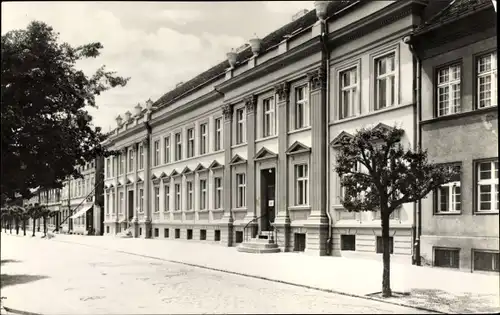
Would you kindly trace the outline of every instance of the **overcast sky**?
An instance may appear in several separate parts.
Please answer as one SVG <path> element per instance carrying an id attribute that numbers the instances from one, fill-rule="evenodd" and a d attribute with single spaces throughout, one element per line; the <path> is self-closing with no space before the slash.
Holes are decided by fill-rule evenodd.
<path id="1" fill-rule="evenodd" d="M 186 81 L 225 59 L 225 53 L 244 44 L 255 34 L 261 38 L 292 20 L 292 16 L 302 9 L 313 10 L 313 1 L 208 2 L 87 2 L 2 2 L 2 34 L 10 30 L 25 28 L 31 20 L 42 20 L 60 33 L 60 40 L 77 45 L 98 41 L 104 45 L 101 56 L 96 59 L 80 63 L 79 67 L 89 74 L 101 65 L 106 65 L 109 70 L 117 71 L 120 76 L 132 77 L 126 87 L 113 89 L 98 97 L 99 108 L 88 110 L 94 117 L 94 124 L 102 127 L 106 131 L 115 126 L 114 117 L 129 110 L 133 113 L 133 107 L 139 102 L 143 104 L 148 98 L 155 100 L 170 90 L 180 81 Z"/>

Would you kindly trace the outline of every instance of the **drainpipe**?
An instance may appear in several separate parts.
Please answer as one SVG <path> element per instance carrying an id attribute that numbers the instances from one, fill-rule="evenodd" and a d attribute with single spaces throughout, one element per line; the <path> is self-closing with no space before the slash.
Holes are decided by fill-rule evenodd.
<path id="1" fill-rule="evenodd" d="M 414 64 L 414 83 L 415 81 L 414 98 L 415 102 L 414 119 L 415 130 L 414 137 L 414 143 L 418 143 L 417 147 L 422 149 L 421 128 L 420 122 L 421 120 L 421 61 L 412 43 L 412 36 L 407 36 L 403 38 L 403 42 L 407 44 L 413 56 Z M 421 228 L 421 221 L 422 205 L 420 199 L 414 206 L 414 221 L 412 225 L 414 250 L 414 259 L 413 264 L 421 266 L 420 244 Z M 416 226 L 415 225 L 415 218 L 417 219 Z"/>

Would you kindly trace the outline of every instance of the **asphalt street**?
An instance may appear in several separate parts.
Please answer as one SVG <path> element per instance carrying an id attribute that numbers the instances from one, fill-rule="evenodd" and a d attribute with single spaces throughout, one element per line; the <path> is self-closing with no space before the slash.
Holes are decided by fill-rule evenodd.
<path id="1" fill-rule="evenodd" d="M 415 314 L 424 312 L 415 309 L 293 286 L 270 281 L 256 279 L 193 267 L 107 250 L 80 245 L 58 242 L 57 238 L 48 240 L 36 238 L 5 235 L 2 231 L 1 250 L 1 279 L 3 302 L 5 306 L 43 314 L 91 314 L 200 313 L 222 314 L 233 313 L 397 313 Z"/>

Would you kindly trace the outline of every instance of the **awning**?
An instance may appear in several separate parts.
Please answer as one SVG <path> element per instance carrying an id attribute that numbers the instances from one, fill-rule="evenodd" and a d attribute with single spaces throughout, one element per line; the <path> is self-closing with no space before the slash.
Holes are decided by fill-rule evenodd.
<path id="1" fill-rule="evenodd" d="M 79 217 L 85 213 L 90 209 L 93 207 L 94 203 L 85 203 L 80 210 L 70 217 L 73 219 Z"/>

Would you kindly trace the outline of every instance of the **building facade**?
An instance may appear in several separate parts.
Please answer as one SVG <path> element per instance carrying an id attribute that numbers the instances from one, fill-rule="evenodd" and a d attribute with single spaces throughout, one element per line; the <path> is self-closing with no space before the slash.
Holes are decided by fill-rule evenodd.
<path id="1" fill-rule="evenodd" d="M 454 181 L 443 186 L 421 202 L 421 251 L 422 263 L 426 265 L 461 269 L 474 272 L 483 271 L 500 271 L 499 253 L 498 158 L 498 103 L 496 15 L 491 1 L 472 0 L 468 1 L 456 0 L 413 34 L 411 44 L 420 60 L 421 78 L 421 114 L 420 121 L 421 144 L 428 152 L 431 160 L 458 168 L 461 174 Z"/>
<path id="2" fill-rule="evenodd" d="M 316 10 L 308 12 L 260 40 L 255 39 L 235 52 L 228 53 L 228 59 L 189 81 L 179 85 L 155 102 L 148 102 L 145 109 L 138 104 L 135 110 L 117 118 L 117 127 L 105 145 L 121 154 L 105 159 L 105 234 L 112 235 L 128 229 L 135 237 L 194 240 L 233 246 L 255 237 L 271 235 L 282 251 L 303 251 L 316 255 L 354 256 L 379 258 L 382 251 L 380 214 L 376 212 L 349 213 L 341 206 L 342 188 L 335 168 L 339 139 L 350 136 L 363 127 L 391 128 L 397 126 L 405 131 L 402 142 L 406 147 L 416 149 L 420 144 L 429 150 L 430 158 L 443 163 L 449 158 L 465 161 L 475 152 L 481 152 L 479 159 L 496 157 L 496 147 L 480 150 L 480 146 L 498 139 L 491 131 L 484 133 L 479 124 L 468 124 L 469 114 L 452 117 L 465 120 L 458 123 L 453 119 L 435 120 L 432 112 L 434 74 L 424 74 L 435 66 L 436 53 L 420 60 L 414 47 L 404 38 L 417 37 L 415 29 L 447 10 L 450 2 L 408 1 L 334 1 L 316 4 Z M 437 232 L 438 221 L 450 217 L 429 216 L 430 196 L 421 203 L 404 204 L 391 215 L 391 252 L 394 259 L 406 262 L 418 261 L 429 248 L 424 236 Z M 447 45 L 450 60 L 462 53 L 475 54 L 458 39 Z M 490 36 L 483 45 L 471 39 L 468 44 L 476 50 L 497 48 L 491 44 L 497 39 Z M 453 133 L 442 134 L 444 121 L 454 126 Z M 474 131 L 477 139 L 457 141 Z M 479 220 L 474 224 L 484 224 L 482 228 L 491 230 L 490 223 Z M 486 247 L 498 250 L 498 243 L 492 241 Z M 490 125 L 497 123 L 495 116 L 488 116 Z M 462 150 L 464 155 L 451 155 Z M 455 226 L 467 226 L 465 221 Z"/>

